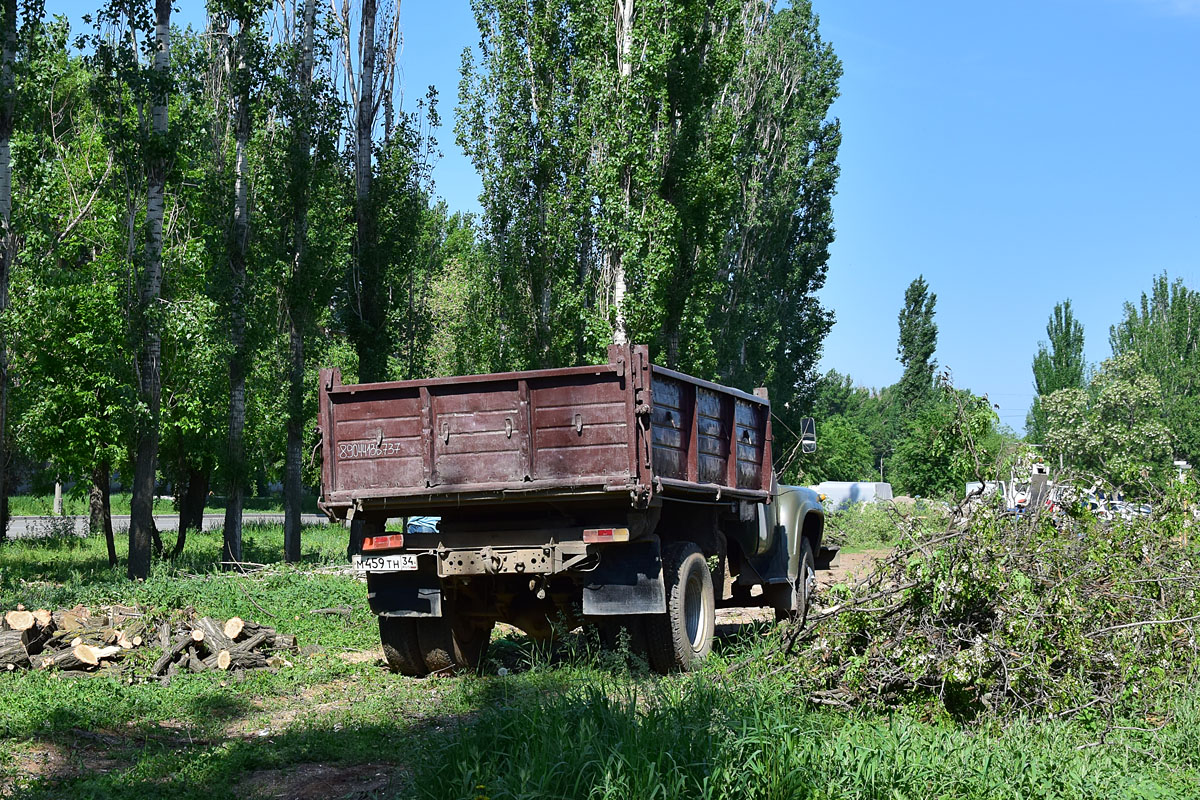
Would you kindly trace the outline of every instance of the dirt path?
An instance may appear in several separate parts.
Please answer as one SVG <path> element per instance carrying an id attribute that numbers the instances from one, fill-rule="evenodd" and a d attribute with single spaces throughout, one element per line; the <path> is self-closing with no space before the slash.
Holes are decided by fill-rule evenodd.
<path id="1" fill-rule="evenodd" d="M 865 576 L 877 560 L 885 557 L 892 552 L 888 549 L 876 549 L 838 555 L 837 565 L 828 570 L 817 571 L 818 594 L 834 584 L 856 580 Z M 774 611 L 769 608 L 753 607 L 717 609 L 716 622 L 718 635 L 729 635 L 736 632 L 740 626 L 748 623 L 769 622 L 774 620 Z M 759 592 L 753 591 L 751 596 L 759 596 Z"/>
<path id="2" fill-rule="evenodd" d="M 889 548 L 888 549 L 867 550 L 853 553 L 842 553 L 838 556 L 837 565 L 826 571 L 817 572 L 819 588 L 826 588 L 838 583 L 861 579 L 871 570 L 876 561 L 886 557 L 892 552 Z"/>

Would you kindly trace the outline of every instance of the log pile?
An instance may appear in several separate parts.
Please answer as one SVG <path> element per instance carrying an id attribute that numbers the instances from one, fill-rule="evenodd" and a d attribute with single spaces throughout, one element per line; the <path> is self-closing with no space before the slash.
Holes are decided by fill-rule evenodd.
<path id="1" fill-rule="evenodd" d="M 156 631 L 157 643 L 162 653 L 150 668 L 151 676 L 172 675 L 182 671 L 199 672 L 210 670 L 241 670 L 274 669 L 290 665 L 285 655 L 297 652 L 296 636 L 278 633 L 275 629 L 235 617 L 222 622 L 212 617 L 201 617 L 172 627 L 168 622 L 161 623 Z"/>
<path id="2" fill-rule="evenodd" d="M 168 677 L 179 672 L 223 671 L 272 670 L 291 665 L 285 656 L 297 652 L 296 637 L 263 625 L 235 617 L 223 621 L 186 612 L 182 618 L 156 620 L 147 609 L 117 605 L 94 612 L 80 605 L 68 610 L 28 610 L 21 606 L 0 616 L 0 674 L 20 670 L 37 669 L 81 672 L 118 671 L 127 666 L 146 677 Z M 152 650 L 160 651 L 147 672 L 143 667 L 150 657 L 136 658 L 135 654 Z"/>

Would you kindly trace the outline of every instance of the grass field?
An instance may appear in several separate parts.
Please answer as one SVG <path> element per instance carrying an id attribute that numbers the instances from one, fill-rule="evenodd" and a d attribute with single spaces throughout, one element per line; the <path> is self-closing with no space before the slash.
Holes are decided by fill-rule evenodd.
<path id="1" fill-rule="evenodd" d="M 856 504 L 847 509 L 829 513 L 826 522 L 826 539 L 841 545 L 843 552 L 851 553 L 882 549 L 904 544 L 906 540 L 905 531 L 913 532 L 943 530 L 946 524 L 946 514 L 934 505 L 894 505 L 885 503 L 869 504 Z"/>
<path id="2" fill-rule="evenodd" d="M 41 495 L 16 495 L 10 497 L 10 515 L 15 516 L 50 516 L 53 512 L 53 494 Z M 245 510 L 250 512 L 283 513 L 282 498 L 277 496 L 249 497 L 245 502 Z M 64 515 L 87 515 L 89 511 L 87 495 L 77 496 L 69 492 L 63 497 Z M 127 492 L 110 494 L 111 511 L 115 515 L 128 515 L 130 511 L 131 494 Z M 154 513 L 167 515 L 177 513 L 172 500 L 168 498 L 155 499 Z M 211 495 L 206 504 L 205 513 L 216 513 L 224 511 L 226 504 L 224 496 Z M 303 513 L 317 513 L 316 495 L 306 494 L 302 500 Z"/>
<path id="3" fill-rule="evenodd" d="M 749 625 L 725 633 L 705 670 L 689 676 L 654 677 L 625 654 L 600 653 L 588 633 L 571 634 L 550 654 L 513 631 L 498 635 L 483 675 L 415 680 L 391 674 L 377 661 L 377 635 L 361 583 L 332 569 L 344 562 L 344 532 L 315 527 L 304 532 L 304 562 L 243 576 L 211 570 L 219 551 L 219 532 L 193 536 L 178 564 L 157 563 L 149 580 L 135 583 L 108 569 L 101 540 L 68 538 L 12 542 L 0 546 L 0 608 L 137 603 L 222 617 L 237 615 L 264 622 L 323 649 L 276 673 L 177 675 L 167 686 L 102 677 L 33 672 L 0 674 L 0 793 L 23 798 L 419 797 L 424 798 L 887 798 L 1200 798 L 1200 695 L 1183 696 L 1164 718 L 1103 725 L 1082 714 L 1067 722 L 1020 719 L 960 726 L 925 708 L 878 715 L 815 708 L 796 697 L 774 660 L 764 655 L 777 641 L 775 628 Z M 273 562 L 283 548 L 279 526 L 248 526 L 245 545 L 247 561 Z M 343 604 L 352 610 L 348 619 L 309 612 Z"/>

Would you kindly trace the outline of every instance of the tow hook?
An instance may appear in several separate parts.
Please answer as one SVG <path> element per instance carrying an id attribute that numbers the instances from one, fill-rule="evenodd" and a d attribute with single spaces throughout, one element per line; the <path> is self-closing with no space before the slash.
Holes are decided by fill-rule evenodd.
<path id="1" fill-rule="evenodd" d="M 504 559 L 498 554 L 489 546 L 483 548 L 480 552 L 480 559 L 484 569 L 487 574 L 492 575 L 499 574 L 504 563 Z"/>

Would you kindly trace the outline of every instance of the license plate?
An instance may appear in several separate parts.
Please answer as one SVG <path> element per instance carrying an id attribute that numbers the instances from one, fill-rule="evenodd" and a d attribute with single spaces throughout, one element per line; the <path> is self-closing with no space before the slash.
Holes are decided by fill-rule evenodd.
<path id="1" fill-rule="evenodd" d="M 390 555 L 354 555 L 352 562 L 356 570 L 366 572 L 414 571 L 418 569 L 416 554 L 394 554 Z"/>

